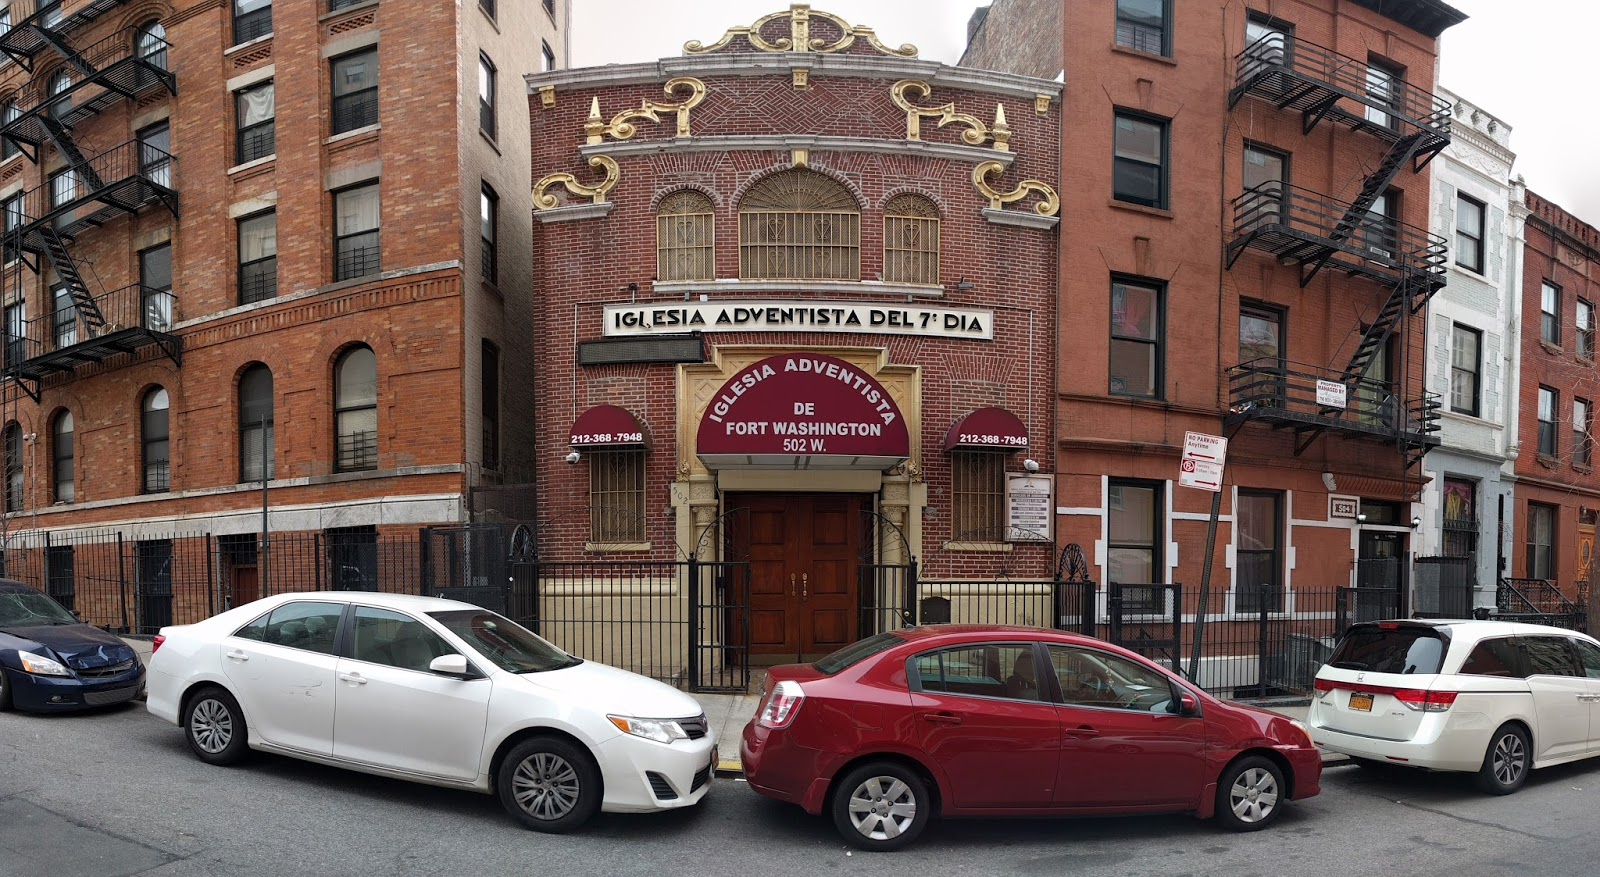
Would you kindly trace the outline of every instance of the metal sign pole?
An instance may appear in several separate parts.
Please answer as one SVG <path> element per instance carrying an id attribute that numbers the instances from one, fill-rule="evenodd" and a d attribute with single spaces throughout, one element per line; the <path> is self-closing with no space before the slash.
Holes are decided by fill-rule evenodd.
<path id="1" fill-rule="evenodd" d="M 1217 528 L 1221 502 L 1221 491 L 1215 491 L 1213 495 L 1208 525 L 1199 601 L 1194 630 L 1194 638 L 1188 675 L 1191 681 L 1197 680 L 1198 666 L 1202 651 L 1205 620 L 1209 605 L 1209 591 L 1213 565 Z"/>

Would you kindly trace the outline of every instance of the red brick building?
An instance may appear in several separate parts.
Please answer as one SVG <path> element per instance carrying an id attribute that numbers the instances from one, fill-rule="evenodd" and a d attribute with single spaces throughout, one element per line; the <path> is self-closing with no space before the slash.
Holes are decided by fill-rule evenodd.
<path id="1" fill-rule="evenodd" d="M 528 78 L 533 135 L 535 296 L 537 440 L 541 558 L 635 564 L 684 560 L 750 562 L 749 648 L 757 655 L 817 654 L 871 632 L 883 613 L 904 609 L 902 578 L 914 557 L 924 578 L 992 582 L 1050 577 L 1051 374 L 1056 358 L 1056 181 L 1061 130 L 1059 85 L 1049 80 L 946 67 L 829 14 L 797 5 L 664 61 L 533 75 Z M 683 618 L 678 580 L 668 571 L 623 588 L 658 618 Z"/>
<path id="2" fill-rule="evenodd" d="M 1577 583 L 1590 581 L 1600 487 L 1594 475 L 1593 425 L 1596 399 L 1600 399 L 1600 385 L 1595 366 L 1595 304 L 1600 293 L 1600 231 L 1530 190 L 1526 194 L 1525 245 L 1522 262 L 1520 419 L 1515 467 L 1515 531 L 1520 549 L 1511 560 L 1510 576 L 1557 582 L 1568 597 L 1577 597 Z"/>
<path id="3" fill-rule="evenodd" d="M 68 0 L 38 5 L 26 0 L 4 11 L 0 199 L 5 204 L 5 530 L 15 576 L 24 553 L 50 541 L 53 579 L 72 581 L 71 534 L 90 528 L 140 542 L 141 562 L 164 569 L 185 535 L 221 540 L 223 555 L 196 554 L 192 566 L 241 600 L 258 591 L 255 548 L 264 524 L 272 534 L 319 533 L 357 547 L 336 564 L 370 585 L 378 575 L 369 546 L 383 533 L 470 519 L 476 494 L 531 478 L 526 387 L 531 379 L 529 217 L 522 207 L 530 179 L 521 77 L 565 52 L 566 2 L 424 4 L 373 0 Z"/>
<path id="4" fill-rule="evenodd" d="M 1186 431 L 1230 437 L 1207 618 L 1332 616 L 1334 588 L 1353 585 L 1405 590 L 1422 454 L 1435 444 L 1436 399 L 1423 390 L 1426 300 L 1441 284 L 1447 242 L 1428 235 L 1429 159 L 1450 140 L 1450 105 L 1432 94 L 1439 33 L 1464 16 L 1437 0 L 1296 0 L 1209 6 L 1163 0 L 1066 0 L 1062 35 L 1038 32 L 1000 0 L 979 26 L 963 65 L 1009 69 L 1014 58 L 1033 58 L 1032 76 L 1064 75 L 1062 203 L 1058 393 L 1058 542 L 1082 544 L 1098 582 L 1184 584 L 1190 620 L 1202 610 L 1194 596 L 1204 575 L 1210 492 L 1178 486 Z M 1062 50 L 1048 60 L 1017 45 L 1057 38 Z M 983 34 L 1010 21 L 1011 32 Z"/>

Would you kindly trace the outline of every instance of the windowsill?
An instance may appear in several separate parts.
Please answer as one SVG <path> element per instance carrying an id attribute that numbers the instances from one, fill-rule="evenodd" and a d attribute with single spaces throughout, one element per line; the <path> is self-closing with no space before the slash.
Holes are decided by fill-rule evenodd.
<path id="1" fill-rule="evenodd" d="M 1013 551 L 1013 544 L 1005 542 L 971 541 L 947 541 L 942 545 L 942 550 L 981 553 L 1009 553 Z"/>
<path id="2" fill-rule="evenodd" d="M 484 280 L 480 282 L 482 290 L 490 294 L 497 300 L 503 304 L 505 298 L 504 294 L 497 283 L 489 280 Z"/>
<path id="3" fill-rule="evenodd" d="M 604 554 L 609 553 L 642 552 L 652 551 L 652 543 L 646 542 L 627 543 L 623 542 L 586 542 L 584 550 L 588 553 Z"/>
<path id="4" fill-rule="evenodd" d="M 380 0 L 368 0 L 368 2 L 359 3 L 320 15 L 318 19 L 319 23 L 357 11 L 366 9 L 377 6 Z"/>
<path id="5" fill-rule="evenodd" d="M 1539 343 L 1544 350 L 1549 354 L 1558 356 L 1564 354 L 1564 349 L 1560 346 L 1545 340 L 1541 339 Z"/>
<path id="6" fill-rule="evenodd" d="M 239 174 L 271 164 L 275 163 L 276 153 L 270 155 L 237 165 L 230 168 L 225 172 L 231 177 Z"/>
<path id="7" fill-rule="evenodd" d="M 1555 469 L 1559 467 L 1561 461 L 1556 457 L 1541 453 L 1536 456 L 1537 461 L 1540 465 L 1550 469 Z"/>
<path id="8" fill-rule="evenodd" d="M 1145 206 L 1112 198 L 1107 200 L 1110 207 L 1167 219 L 1174 219 L 1175 215 L 1171 210 Z"/>
<path id="9" fill-rule="evenodd" d="M 1142 404 L 1166 406 L 1168 404 L 1166 399 L 1160 397 L 1123 393 L 1112 390 L 1108 390 L 1107 395 L 1110 399 Z"/>
<path id="10" fill-rule="evenodd" d="M 1592 474 L 1594 470 L 1592 465 L 1584 464 L 1575 462 L 1573 465 L 1573 469 L 1578 472 L 1584 474 Z"/>
<path id="11" fill-rule="evenodd" d="M 1110 47 L 1113 52 L 1141 58 L 1170 66 L 1177 66 L 1177 61 L 1169 56 L 1153 53 L 1130 47 L 1113 42 Z"/>
<path id="12" fill-rule="evenodd" d="M 485 131 L 480 126 L 479 133 L 481 138 L 494 150 L 497 155 L 503 155 L 503 154 L 495 138 Z"/>
<path id="13" fill-rule="evenodd" d="M 12 163 L 22 158 L 23 154 L 19 151 L 11 156 L 0 161 L 0 167 L 3 167 Z"/>
<path id="14" fill-rule="evenodd" d="M 381 122 L 369 125 L 332 135 L 323 141 L 323 145 L 330 145 L 380 131 Z"/>
<path id="15" fill-rule="evenodd" d="M 269 33 L 245 42 L 236 44 L 230 47 L 223 52 L 225 57 L 238 53 L 265 42 L 269 42 L 273 39 L 274 33 Z"/>
<path id="16" fill-rule="evenodd" d="M 1586 356 L 1582 354 L 1577 354 L 1576 359 L 1580 365 L 1592 368 L 1596 366 L 1596 359 L 1592 356 Z"/>
<path id="17" fill-rule="evenodd" d="M 1491 282 L 1489 278 L 1483 273 L 1482 269 L 1477 269 L 1458 263 L 1452 263 L 1453 267 L 1475 279 L 1485 282 Z"/>
<path id="18" fill-rule="evenodd" d="M 492 14 L 479 3 L 478 8 L 480 13 L 490 24 L 497 33 L 502 33 L 495 14 Z"/>

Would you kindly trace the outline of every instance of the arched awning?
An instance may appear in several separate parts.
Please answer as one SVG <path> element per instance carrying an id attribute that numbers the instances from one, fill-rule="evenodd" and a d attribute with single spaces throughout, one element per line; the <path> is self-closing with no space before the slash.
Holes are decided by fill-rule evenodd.
<path id="1" fill-rule="evenodd" d="M 957 450 L 1019 451 L 1027 449 L 1029 444 L 1029 435 L 1026 425 L 1016 415 L 1001 407 L 984 407 L 971 412 L 955 421 L 947 433 L 944 446 L 946 451 Z"/>
<path id="2" fill-rule="evenodd" d="M 569 445 L 576 448 L 595 447 L 630 447 L 649 448 L 648 432 L 639 418 L 628 410 L 612 404 L 602 404 L 587 409 L 576 417 L 571 427 Z"/>

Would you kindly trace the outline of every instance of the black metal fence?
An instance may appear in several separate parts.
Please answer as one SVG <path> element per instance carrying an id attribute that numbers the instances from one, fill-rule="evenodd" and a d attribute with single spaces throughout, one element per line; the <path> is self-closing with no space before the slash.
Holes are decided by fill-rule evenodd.
<path id="1" fill-rule="evenodd" d="M 1587 601 L 1582 593 L 1577 601 L 1570 599 L 1553 581 L 1542 579 L 1516 578 L 1501 578 L 1498 583 L 1496 599 L 1498 619 L 1524 621 L 1583 631 L 1588 630 Z M 1580 591 L 1586 590 L 1586 586 L 1580 586 Z"/>

